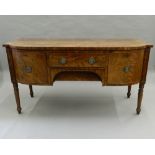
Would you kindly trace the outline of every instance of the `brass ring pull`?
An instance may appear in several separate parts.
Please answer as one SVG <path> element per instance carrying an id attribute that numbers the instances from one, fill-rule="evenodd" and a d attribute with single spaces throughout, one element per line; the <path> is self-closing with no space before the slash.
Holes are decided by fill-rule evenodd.
<path id="1" fill-rule="evenodd" d="M 124 68 L 123 66 L 123 71 L 124 73 L 128 73 L 130 71 L 131 67 L 129 66 L 125 66 Z"/>
<path id="2" fill-rule="evenodd" d="M 62 57 L 59 62 L 61 63 L 59 64 L 66 64 L 67 61 L 66 58 Z"/>
<path id="3" fill-rule="evenodd" d="M 25 66 L 23 69 L 23 71 L 27 73 L 31 73 L 32 71 L 32 67 L 28 66 Z"/>
<path id="4" fill-rule="evenodd" d="M 96 63 L 96 61 L 94 57 L 90 57 L 88 61 L 88 63 L 92 65 Z"/>

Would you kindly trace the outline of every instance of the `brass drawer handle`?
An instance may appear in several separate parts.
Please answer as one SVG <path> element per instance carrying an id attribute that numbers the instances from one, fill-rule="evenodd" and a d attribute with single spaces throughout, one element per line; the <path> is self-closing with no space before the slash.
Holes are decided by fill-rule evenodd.
<path id="1" fill-rule="evenodd" d="M 90 57 L 88 61 L 88 63 L 92 65 L 96 63 L 96 61 L 94 57 Z"/>
<path id="2" fill-rule="evenodd" d="M 125 66 L 124 68 L 123 66 L 123 71 L 124 73 L 128 73 L 130 71 L 131 67 L 129 66 Z"/>
<path id="3" fill-rule="evenodd" d="M 32 71 L 32 67 L 28 66 L 25 66 L 23 69 L 23 71 L 27 73 L 31 73 Z"/>
<path id="4" fill-rule="evenodd" d="M 62 57 L 59 62 L 61 64 L 66 64 L 67 61 L 66 58 Z"/>

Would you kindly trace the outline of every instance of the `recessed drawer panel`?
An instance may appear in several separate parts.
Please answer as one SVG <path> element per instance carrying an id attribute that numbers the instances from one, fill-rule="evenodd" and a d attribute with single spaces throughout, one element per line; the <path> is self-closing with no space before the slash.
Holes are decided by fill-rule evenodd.
<path id="1" fill-rule="evenodd" d="M 104 54 L 98 53 L 100 54 L 92 53 L 94 54 L 88 53 L 77 53 L 71 52 L 73 53 L 53 53 L 49 54 L 48 62 L 49 66 L 54 67 L 105 67 L 107 63 L 106 62 L 107 58 L 106 60 L 106 54 Z"/>

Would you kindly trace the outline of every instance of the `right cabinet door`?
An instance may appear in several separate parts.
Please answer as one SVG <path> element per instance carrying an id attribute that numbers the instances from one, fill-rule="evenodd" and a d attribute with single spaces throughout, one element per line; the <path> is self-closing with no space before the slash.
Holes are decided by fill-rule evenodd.
<path id="1" fill-rule="evenodd" d="M 138 50 L 136 51 L 130 51 L 126 52 L 122 51 L 114 52 L 109 55 L 108 75 L 108 84 L 111 85 L 121 85 L 134 84 L 139 82 L 141 77 L 143 62 L 144 50 Z"/>

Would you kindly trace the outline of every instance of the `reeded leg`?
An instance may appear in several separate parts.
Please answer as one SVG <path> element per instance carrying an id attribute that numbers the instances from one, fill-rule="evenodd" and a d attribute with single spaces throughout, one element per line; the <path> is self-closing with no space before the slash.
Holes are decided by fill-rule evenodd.
<path id="1" fill-rule="evenodd" d="M 21 108 L 22 110 L 20 103 L 20 98 L 19 94 L 18 83 L 13 83 L 14 91 L 16 102 L 17 106 L 17 110 L 20 115 L 21 112 Z"/>
<path id="2" fill-rule="evenodd" d="M 137 110 L 137 114 L 140 114 L 141 110 L 141 105 L 143 94 L 144 83 L 140 83 L 139 86 L 138 96 L 137 107 L 136 112 Z"/>
<path id="3" fill-rule="evenodd" d="M 131 94 L 131 85 L 128 86 L 127 98 L 130 98 Z"/>
<path id="4" fill-rule="evenodd" d="M 34 97 L 32 85 L 29 85 L 30 95 L 32 97 Z"/>

